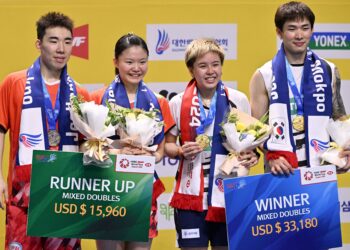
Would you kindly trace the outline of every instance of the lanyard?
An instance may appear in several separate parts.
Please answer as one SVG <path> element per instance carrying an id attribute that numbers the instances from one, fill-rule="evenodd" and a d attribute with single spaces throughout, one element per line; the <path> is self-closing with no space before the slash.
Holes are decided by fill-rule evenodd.
<path id="1" fill-rule="evenodd" d="M 200 118 L 201 124 L 196 129 L 197 135 L 201 134 L 205 134 L 204 133 L 205 128 L 209 126 L 213 121 L 215 117 L 216 111 L 217 93 L 216 91 L 214 95 L 212 98 L 209 111 L 207 117 L 206 115 L 202 101 L 200 94 L 198 95 L 200 110 Z"/>
<path id="2" fill-rule="evenodd" d="M 287 76 L 288 83 L 291 89 L 296 103 L 297 109 L 297 114 L 299 115 L 303 115 L 303 100 L 302 96 L 299 91 L 296 85 L 296 83 L 292 73 L 290 64 L 289 63 L 285 57 L 286 66 Z M 302 78 L 301 83 L 300 89 L 302 92 L 302 84 L 303 80 Z"/>
<path id="3" fill-rule="evenodd" d="M 49 130 L 56 130 L 56 123 L 60 110 L 60 104 L 59 100 L 60 92 L 60 87 L 58 90 L 56 98 L 55 106 L 53 109 L 51 99 L 47 89 L 46 85 L 43 80 L 42 82 L 42 86 L 44 95 L 44 100 L 45 110 L 49 127 Z"/>

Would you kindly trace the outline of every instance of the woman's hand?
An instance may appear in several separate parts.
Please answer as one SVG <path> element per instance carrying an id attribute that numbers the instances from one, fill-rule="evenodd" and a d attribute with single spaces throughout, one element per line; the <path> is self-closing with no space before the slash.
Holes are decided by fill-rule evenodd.
<path id="1" fill-rule="evenodd" d="M 189 160 L 193 160 L 199 153 L 203 151 L 203 150 L 199 145 L 197 142 L 187 141 L 181 147 L 182 154 L 185 159 Z"/>
<path id="2" fill-rule="evenodd" d="M 130 146 L 126 146 L 121 149 L 121 154 L 136 155 L 145 155 L 152 156 L 152 153 L 151 152 L 146 150 L 142 148 Z"/>
<path id="3" fill-rule="evenodd" d="M 129 146 L 125 146 L 120 149 L 109 149 L 109 154 L 114 154 L 114 155 L 118 154 L 135 155 L 152 155 L 152 153 L 144 149 L 139 148 L 137 147 Z"/>
<path id="4" fill-rule="evenodd" d="M 256 153 L 252 150 L 248 151 L 245 151 L 240 153 L 238 157 L 238 159 L 241 163 L 241 165 L 247 168 L 249 168 L 257 164 L 259 159 Z"/>

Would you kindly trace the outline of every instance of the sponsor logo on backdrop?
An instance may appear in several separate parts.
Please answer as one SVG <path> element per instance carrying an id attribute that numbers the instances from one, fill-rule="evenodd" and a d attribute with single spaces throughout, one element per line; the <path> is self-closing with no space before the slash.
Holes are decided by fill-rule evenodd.
<path id="1" fill-rule="evenodd" d="M 350 223 L 350 188 L 339 188 L 339 194 L 340 212 L 341 222 L 344 223 Z"/>
<path id="2" fill-rule="evenodd" d="M 147 24 L 147 41 L 150 51 L 150 60 L 183 60 L 185 49 L 192 40 L 205 37 L 215 39 L 218 44 L 226 51 L 225 59 L 237 59 L 237 24 Z"/>
<path id="3" fill-rule="evenodd" d="M 89 58 L 89 47 L 88 49 L 89 41 L 89 35 L 88 24 L 74 28 L 73 33 L 73 42 L 72 55 L 80 58 L 87 59 Z"/>
<path id="4" fill-rule="evenodd" d="M 314 32 L 310 41 L 309 47 L 314 50 L 346 50 L 350 49 L 350 43 L 349 45 L 350 39 L 349 32 Z"/>
<path id="5" fill-rule="evenodd" d="M 314 26 L 314 32 L 310 40 L 309 47 L 321 57 L 325 58 L 338 59 L 346 59 L 350 58 L 350 24 L 338 24 L 334 23 L 324 24 L 317 24 L 317 22 Z M 277 36 L 277 49 L 279 49 L 281 41 Z"/>
<path id="6" fill-rule="evenodd" d="M 170 205 L 169 207 L 169 202 L 171 198 L 171 194 L 169 193 L 162 193 L 157 200 L 158 212 L 158 229 L 173 229 L 175 228 L 174 221 L 174 210 Z"/>
<path id="7" fill-rule="evenodd" d="M 174 214 L 174 209 L 167 203 L 161 203 L 160 202 L 159 207 L 160 214 L 164 216 L 165 220 L 169 221 L 173 218 Z"/>
<path id="8" fill-rule="evenodd" d="M 346 213 L 350 213 L 350 199 L 345 201 L 342 201 L 341 208 L 342 212 Z"/>
<path id="9" fill-rule="evenodd" d="M 169 47 L 170 46 L 170 42 L 168 34 L 165 30 L 161 31 L 162 30 L 158 30 L 158 39 L 156 47 L 156 53 L 160 55 L 164 53 Z"/>

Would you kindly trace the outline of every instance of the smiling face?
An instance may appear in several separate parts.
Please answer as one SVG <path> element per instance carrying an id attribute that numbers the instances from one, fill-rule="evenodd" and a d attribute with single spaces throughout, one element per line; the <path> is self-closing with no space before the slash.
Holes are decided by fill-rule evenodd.
<path id="1" fill-rule="evenodd" d="M 304 19 L 290 20 L 284 23 L 282 31 L 277 28 L 277 33 L 283 41 L 285 52 L 288 59 L 295 58 L 304 59 L 306 54 L 307 48 L 309 44 L 313 32 L 310 21 L 305 18 Z M 291 64 L 294 61 L 290 61 Z"/>
<path id="2" fill-rule="evenodd" d="M 214 52 L 209 52 L 199 57 L 198 57 L 194 63 L 192 68 L 190 68 L 190 73 L 196 80 L 199 91 L 215 91 L 219 81 L 221 80 L 222 72 L 222 66 L 220 58 L 218 54 Z"/>
<path id="3" fill-rule="evenodd" d="M 43 74 L 51 72 L 54 74 L 59 74 L 64 66 L 66 65 L 70 57 L 72 50 L 72 33 L 67 29 L 63 27 L 54 27 L 50 28 L 47 28 L 43 37 L 42 40 L 36 40 L 36 47 L 40 50 L 41 68 Z"/>
<path id="4" fill-rule="evenodd" d="M 147 72 L 148 68 L 148 59 L 147 52 L 140 46 L 131 46 L 123 51 L 118 57 L 114 59 L 115 67 L 117 67 L 119 71 L 119 75 L 125 85 L 138 85 L 139 83 L 144 77 Z"/>

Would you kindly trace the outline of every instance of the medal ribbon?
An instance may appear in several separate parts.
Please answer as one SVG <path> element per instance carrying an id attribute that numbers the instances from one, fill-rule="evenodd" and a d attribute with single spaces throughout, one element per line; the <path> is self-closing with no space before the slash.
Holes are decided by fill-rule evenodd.
<path id="1" fill-rule="evenodd" d="M 204 134 L 204 132 L 205 128 L 211 125 L 215 117 L 216 111 L 217 93 L 216 91 L 214 95 L 212 98 L 209 110 L 208 115 L 206 115 L 203 104 L 200 94 L 198 95 L 200 110 L 200 118 L 201 124 L 196 129 L 197 135 Z"/>
<path id="2" fill-rule="evenodd" d="M 60 104 L 59 100 L 60 90 L 59 88 L 57 94 L 56 99 L 55 106 L 53 109 L 51 99 L 47 89 L 46 85 L 43 80 L 42 83 L 42 87 L 44 95 L 44 102 L 45 110 L 49 127 L 49 131 L 53 130 L 56 131 L 56 123 L 60 110 Z"/>
<path id="3" fill-rule="evenodd" d="M 292 91 L 295 101 L 297 108 L 297 115 L 302 116 L 303 116 L 303 98 L 298 89 L 294 78 L 291 69 L 291 67 L 285 56 L 286 67 L 287 77 L 288 84 L 290 87 Z M 302 82 L 304 81 L 301 81 L 300 91 L 301 90 L 302 92 Z"/>
<path id="4" fill-rule="evenodd" d="M 29 85 L 32 91 L 26 95 L 30 96 L 31 102 L 27 102 L 23 101 L 22 108 L 20 126 L 20 135 L 31 136 L 35 136 L 36 144 L 29 147 L 20 138 L 18 152 L 16 158 L 16 165 L 26 165 L 32 163 L 32 153 L 33 149 L 40 150 L 48 150 L 53 148 L 49 144 L 49 140 L 48 136 L 50 117 L 46 112 L 46 106 L 52 109 L 53 104 L 50 100 L 45 104 L 44 92 L 46 92 L 43 85 L 40 62 L 40 56 L 27 71 L 26 84 L 26 89 Z M 59 108 L 59 112 L 58 117 L 53 120 L 57 122 L 59 128 L 60 142 L 58 146 L 57 144 L 59 150 L 66 150 L 75 151 L 78 147 L 78 139 L 77 141 L 78 132 L 74 127 L 73 129 L 69 110 L 63 108 Z M 72 95 L 77 96 L 77 90 L 74 80 L 67 74 L 67 65 L 61 70 L 59 88 L 57 94 L 56 103 L 59 102 L 59 107 L 64 107 L 70 102 L 70 96 Z M 38 119 L 41 121 L 42 127 L 38 128 L 32 125 L 32 119 Z M 55 112 L 52 112 L 54 118 Z M 55 129 L 54 122 L 53 128 Z"/>

